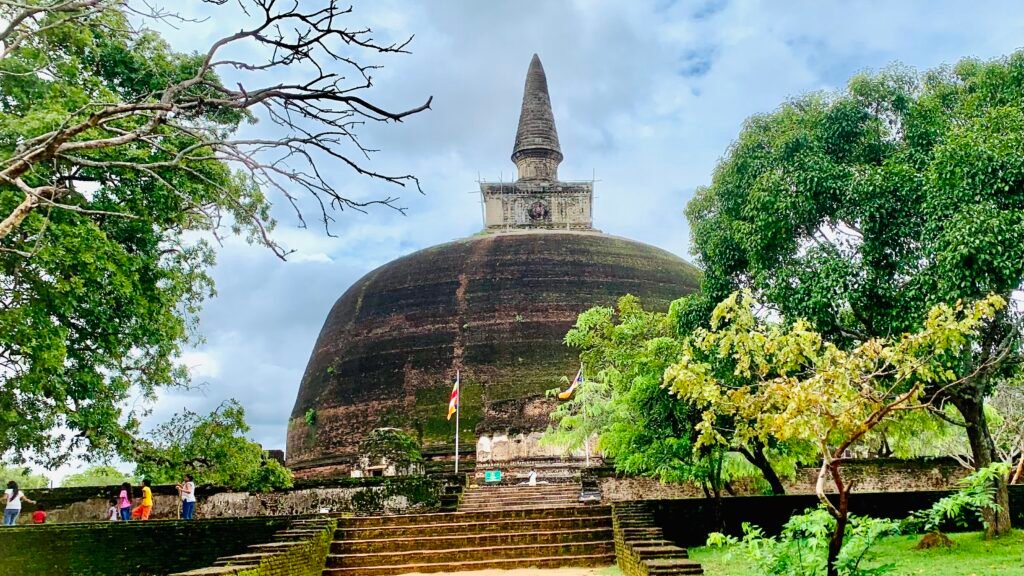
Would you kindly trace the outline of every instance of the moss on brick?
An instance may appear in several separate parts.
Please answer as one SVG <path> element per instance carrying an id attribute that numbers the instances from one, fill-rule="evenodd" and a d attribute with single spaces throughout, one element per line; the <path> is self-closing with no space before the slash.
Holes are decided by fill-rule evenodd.
<path id="1" fill-rule="evenodd" d="M 219 557 L 242 552 L 250 545 L 269 541 L 275 532 L 286 527 L 291 520 L 283 517 L 259 517 L 182 521 L 116 522 L 61 524 L 5 528 L 0 531 L 0 557 L 5 568 L 15 568 L 14 572 L 4 572 L 21 576 L 160 576 L 210 565 Z"/>
<path id="2" fill-rule="evenodd" d="M 465 441 L 475 442 L 474 432 L 497 430 L 511 422 L 528 429 L 543 429 L 548 422 L 520 421 L 506 411 L 494 413 L 494 404 L 515 405 L 517 401 L 536 397 L 558 384 L 559 376 L 572 376 L 578 366 L 578 355 L 563 344 L 563 337 L 581 311 L 596 305 L 610 305 L 626 293 L 638 296 L 648 308 L 666 309 L 672 300 L 697 290 L 700 272 L 678 257 L 654 247 L 599 233 L 539 232 L 483 235 L 429 248 L 386 264 L 355 283 L 334 305 L 316 343 L 299 390 L 288 436 L 288 465 L 298 470 L 315 469 L 328 457 L 355 457 L 360 440 L 374 428 L 394 425 L 417 435 L 423 446 L 452 445 L 454 433 L 444 415 L 455 369 L 460 369 L 463 381 L 462 433 Z M 319 414 L 313 442 L 309 428 L 296 421 L 311 407 Z"/>

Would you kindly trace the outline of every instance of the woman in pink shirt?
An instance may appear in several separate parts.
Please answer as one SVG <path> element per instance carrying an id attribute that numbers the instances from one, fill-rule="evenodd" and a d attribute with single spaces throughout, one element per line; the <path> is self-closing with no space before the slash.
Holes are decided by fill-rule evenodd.
<path id="1" fill-rule="evenodd" d="M 121 485 L 121 489 L 118 496 L 117 503 L 120 513 L 121 520 L 128 521 L 131 516 L 131 488 L 129 483 L 126 482 Z"/>

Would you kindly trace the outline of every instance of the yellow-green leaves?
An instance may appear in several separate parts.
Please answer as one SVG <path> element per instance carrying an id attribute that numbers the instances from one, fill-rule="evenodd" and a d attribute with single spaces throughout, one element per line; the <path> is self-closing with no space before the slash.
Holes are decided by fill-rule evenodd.
<path id="1" fill-rule="evenodd" d="M 696 448 L 755 440 L 810 442 L 828 453 L 828 447 L 847 446 L 862 440 L 885 419 L 899 418 L 900 413 L 925 407 L 932 400 L 924 394 L 932 385 L 955 387 L 973 375 L 961 372 L 960 356 L 969 352 L 981 326 L 995 317 L 1005 306 L 1005 300 L 993 295 L 972 304 L 940 305 L 931 309 L 920 331 L 893 338 L 872 338 L 848 350 L 841 350 L 801 321 L 786 324 L 757 316 L 758 305 L 748 293 L 736 292 L 714 308 L 710 330 L 698 330 L 683 343 L 679 360 L 665 370 L 664 383 L 675 395 L 701 409 Z M 718 422 L 724 418 L 731 423 L 734 438 L 730 441 L 719 429 Z"/>

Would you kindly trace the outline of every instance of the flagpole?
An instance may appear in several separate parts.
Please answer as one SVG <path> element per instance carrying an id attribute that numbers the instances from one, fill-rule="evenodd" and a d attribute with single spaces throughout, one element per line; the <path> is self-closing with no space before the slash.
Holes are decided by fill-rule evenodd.
<path id="1" fill-rule="evenodd" d="M 458 474 L 459 464 L 459 431 L 460 423 L 461 401 L 461 394 L 462 392 L 459 372 L 457 369 L 457 383 L 458 387 L 456 403 L 456 420 L 455 443 L 455 474 Z"/>
<path id="2" fill-rule="evenodd" d="M 585 441 L 585 466 L 589 468 L 590 466 L 589 434 L 589 431 Z M 584 423 L 584 427 L 586 430 L 586 407 L 585 404 L 582 408 L 582 416 Z M 583 365 L 581 362 L 580 371 L 580 376 L 581 382 L 583 379 Z"/>

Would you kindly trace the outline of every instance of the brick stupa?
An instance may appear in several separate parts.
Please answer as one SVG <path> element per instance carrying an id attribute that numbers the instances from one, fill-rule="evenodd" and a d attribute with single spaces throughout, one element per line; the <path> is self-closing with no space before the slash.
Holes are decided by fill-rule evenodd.
<path id="1" fill-rule="evenodd" d="M 346 475 L 357 460 L 359 444 L 373 429 L 386 426 L 404 428 L 419 439 L 428 457 L 446 458 L 454 452 L 454 423 L 446 420 L 447 399 L 457 369 L 462 378 L 461 451 L 473 457 L 472 445 L 486 445 L 490 459 L 554 456 L 535 442 L 546 426 L 554 402 L 544 392 L 560 385 L 561 377 L 574 375 L 579 365 L 578 353 L 563 345 L 563 338 L 580 312 L 597 305 L 611 305 L 625 293 L 637 295 L 647 307 L 665 310 L 672 300 L 698 290 L 699 272 L 688 263 L 665 250 L 593 230 L 591 213 L 593 182 L 560 182 L 558 174 L 561 152 L 543 65 L 535 54 L 528 70 L 519 125 L 512 155 L 519 176 L 515 182 L 481 182 L 485 227 L 484 233 L 412 253 L 373 270 L 349 288 L 331 309 L 310 357 L 289 422 L 286 464 L 300 477 Z M 494 442 L 501 437 L 510 442 L 503 453 Z"/>

